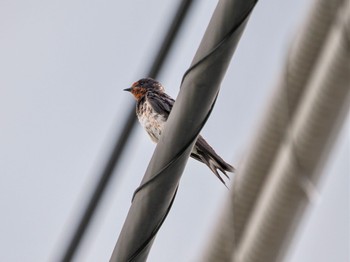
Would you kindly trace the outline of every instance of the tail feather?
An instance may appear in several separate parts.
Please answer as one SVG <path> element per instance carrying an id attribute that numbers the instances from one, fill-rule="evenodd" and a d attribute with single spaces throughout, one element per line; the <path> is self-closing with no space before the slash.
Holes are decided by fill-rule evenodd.
<path id="1" fill-rule="evenodd" d="M 235 171 L 234 167 L 224 161 L 204 139 L 202 136 L 199 136 L 193 149 L 191 155 L 193 158 L 207 165 L 223 184 L 226 186 L 226 184 L 224 180 L 217 170 L 220 170 L 229 180 L 229 177 L 226 172 L 233 172 Z"/>

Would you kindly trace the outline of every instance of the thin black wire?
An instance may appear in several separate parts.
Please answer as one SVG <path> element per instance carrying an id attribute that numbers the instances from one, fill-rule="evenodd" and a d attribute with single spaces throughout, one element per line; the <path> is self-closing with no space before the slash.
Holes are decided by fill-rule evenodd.
<path id="1" fill-rule="evenodd" d="M 206 60 L 217 51 L 220 47 L 226 43 L 233 34 L 244 22 L 248 18 L 252 11 L 258 1 L 259 0 L 256 0 L 248 10 L 247 13 L 243 14 L 241 18 L 238 23 L 234 25 L 231 29 L 217 45 L 209 52 L 194 64 L 187 69 L 184 74 L 182 78 L 181 84 L 183 83 L 185 78 L 189 73 Z"/>
<path id="2" fill-rule="evenodd" d="M 73 258 L 86 231 L 102 197 L 107 185 L 114 173 L 113 172 L 117 166 L 119 160 L 129 139 L 131 133 L 136 123 L 136 116 L 134 106 L 129 110 L 129 113 L 124 124 L 121 132 L 115 143 L 111 154 L 102 172 L 84 211 L 76 229 L 64 252 L 62 258 L 58 261 L 67 262 L 72 261 Z M 194 0 L 182 0 L 176 12 L 168 30 L 165 36 L 149 71 L 148 76 L 156 78 L 159 73 L 172 46 L 182 24 Z"/>
<path id="3" fill-rule="evenodd" d="M 195 133 L 175 156 L 159 171 L 147 181 L 140 185 L 135 191 L 132 200 L 134 199 L 137 193 L 157 180 L 164 172 L 167 169 L 181 157 L 187 149 L 197 137 L 205 124 L 211 113 L 217 99 L 218 93 L 217 94 L 210 109 Z M 214 48 L 188 69 L 186 71 L 183 76 L 181 84 L 182 84 L 185 78 L 189 73 L 206 60 L 222 47 L 230 38 L 236 31 L 246 20 L 249 16 L 255 6 L 257 2 L 256 0 L 255 2 L 242 17 L 237 24 L 235 24 L 232 28 L 224 37 Z M 148 245 L 152 240 L 155 236 L 163 222 L 166 218 L 170 210 L 174 200 L 176 193 L 175 193 L 166 211 L 166 212 L 162 218 L 161 223 L 158 223 L 156 228 L 152 232 L 151 236 L 131 255 L 128 261 L 131 261 L 139 255 Z"/>
<path id="4" fill-rule="evenodd" d="M 142 250 L 145 249 L 152 240 L 156 235 L 166 218 L 172 206 L 176 196 L 178 189 L 178 185 L 175 190 L 174 194 L 166 211 L 164 215 L 161 219 L 159 223 L 157 225 L 155 229 L 154 229 L 149 237 L 139 248 L 128 260 L 128 262 L 132 262 L 135 259 L 140 255 Z"/>

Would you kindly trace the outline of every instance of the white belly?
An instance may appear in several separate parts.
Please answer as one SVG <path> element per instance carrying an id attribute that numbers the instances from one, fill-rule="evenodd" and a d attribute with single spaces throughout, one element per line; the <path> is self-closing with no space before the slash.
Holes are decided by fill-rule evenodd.
<path id="1" fill-rule="evenodd" d="M 150 136 L 151 140 L 155 142 L 156 143 L 158 142 L 165 124 L 165 118 L 162 116 L 154 112 L 150 105 L 149 105 L 147 101 L 143 104 L 141 111 L 143 112 L 137 114 L 139 120 L 141 124 Z"/>

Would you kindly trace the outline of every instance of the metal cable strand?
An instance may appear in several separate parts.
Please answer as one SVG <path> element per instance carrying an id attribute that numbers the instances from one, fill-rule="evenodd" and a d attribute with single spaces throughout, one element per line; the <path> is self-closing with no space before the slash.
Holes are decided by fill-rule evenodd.
<path id="1" fill-rule="evenodd" d="M 162 174 L 165 174 L 165 171 L 169 168 L 178 160 L 184 155 L 186 148 L 188 148 L 193 142 L 197 137 L 199 133 L 201 128 L 202 128 L 209 117 L 212 110 L 215 104 L 216 100 L 216 97 L 215 100 L 206 118 L 200 127 L 200 128 L 196 134 L 193 138 L 189 139 L 188 143 L 184 146 L 182 150 L 180 150 L 172 160 L 167 164 L 154 176 L 144 183 L 139 186 L 134 193 L 132 200 L 133 201 L 137 193 L 144 189 L 148 186 L 152 186 L 152 183 L 154 183 L 160 178 Z M 141 253 L 142 255 L 143 250 L 147 248 L 147 246 L 151 244 L 155 237 L 161 226 L 165 220 L 170 210 L 175 199 L 176 194 L 178 189 L 178 186 L 177 186 L 174 194 L 165 213 L 164 214 L 161 218 L 159 222 L 154 229 L 148 239 L 146 239 L 136 251 L 132 254 L 128 260 L 129 261 L 134 261 Z"/>
<path id="2" fill-rule="evenodd" d="M 349 110 L 350 100 L 350 64 L 349 31 L 345 31 L 350 24 L 350 1 L 347 1 L 347 5 L 343 5 L 343 11 L 334 25 L 326 43 L 325 47 L 309 82 L 307 91 L 301 102 L 300 106 L 295 114 L 295 118 L 284 142 L 284 146 L 279 150 L 277 158 L 270 175 L 255 207 L 240 243 L 235 261 L 250 262 L 281 261 L 286 252 L 287 245 L 295 234 L 297 225 L 309 201 L 300 178 L 307 176 L 310 181 L 317 183 L 321 174 L 321 170 L 325 163 Z"/>
<path id="3" fill-rule="evenodd" d="M 96 210 L 106 188 L 113 175 L 119 160 L 129 139 L 136 122 L 135 107 L 136 106 L 132 105 L 126 119 L 118 136 L 115 140 L 114 146 L 109 158 L 106 162 L 105 166 L 99 177 L 98 181 L 95 187 L 79 221 L 78 225 L 69 242 L 60 261 L 67 262 L 72 260 L 89 225 L 92 218 Z M 182 0 L 166 33 L 147 75 L 151 77 L 156 78 L 162 67 L 177 34 L 194 0 Z"/>
<path id="4" fill-rule="evenodd" d="M 201 130 L 205 124 L 211 113 L 217 99 L 218 93 L 208 113 L 203 121 L 198 128 L 198 129 L 193 136 L 194 137 L 190 137 L 188 141 L 178 153 L 158 172 L 152 177 L 148 180 L 142 183 L 135 191 L 133 195 L 132 202 L 136 195 L 136 194 L 142 190 L 147 186 L 152 186 L 152 183 L 154 183 L 160 175 L 165 174 L 166 169 L 170 168 L 173 163 L 182 157 L 188 147 L 195 141 Z M 241 26 L 248 17 L 252 10 L 255 4 L 251 8 L 247 13 L 248 14 L 243 15 L 243 19 L 237 23 L 216 47 L 214 48 L 206 55 L 200 60 L 189 68 L 184 74 L 181 82 L 182 84 L 185 78 L 191 71 L 202 63 L 217 51 L 220 47 L 226 43 L 239 26 Z M 164 215 L 152 234 L 142 245 L 131 257 L 128 261 L 132 261 L 141 253 L 143 249 L 147 247 L 153 240 L 169 212 L 174 201 L 177 190 L 176 188 L 175 193 Z"/>
<path id="5" fill-rule="evenodd" d="M 216 99 L 219 89 L 220 82 L 227 68 L 236 46 L 248 19 L 241 19 L 248 16 L 257 1 L 230 1 L 219 1 L 219 2 L 193 61 L 190 71 L 184 79 L 182 86 L 157 147 L 141 183 L 141 187 L 136 193 L 127 218 L 112 255 L 111 261 L 124 261 L 134 257 L 134 261 L 144 261 L 147 257 L 154 239 L 152 233 L 169 209 L 169 204 L 174 198 L 174 193 L 179 183 L 180 178 L 196 138 L 209 115 Z M 232 32 L 232 27 L 236 28 Z"/>

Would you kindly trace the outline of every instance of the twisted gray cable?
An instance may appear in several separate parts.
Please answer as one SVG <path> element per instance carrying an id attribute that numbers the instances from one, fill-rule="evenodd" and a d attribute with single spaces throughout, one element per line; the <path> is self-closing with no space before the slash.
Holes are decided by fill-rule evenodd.
<path id="1" fill-rule="evenodd" d="M 146 260 L 156 233 L 170 208 L 181 176 L 195 140 L 211 111 L 218 93 L 221 81 L 229 64 L 231 58 L 256 1 L 236 0 L 220 0 L 217 6 L 191 66 L 182 83 L 181 89 L 167 122 L 166 127 L 160 139 L 142 182 L 142 187 L 135 196 L 112 256 L 111 261 L 142 261 Z"/>

